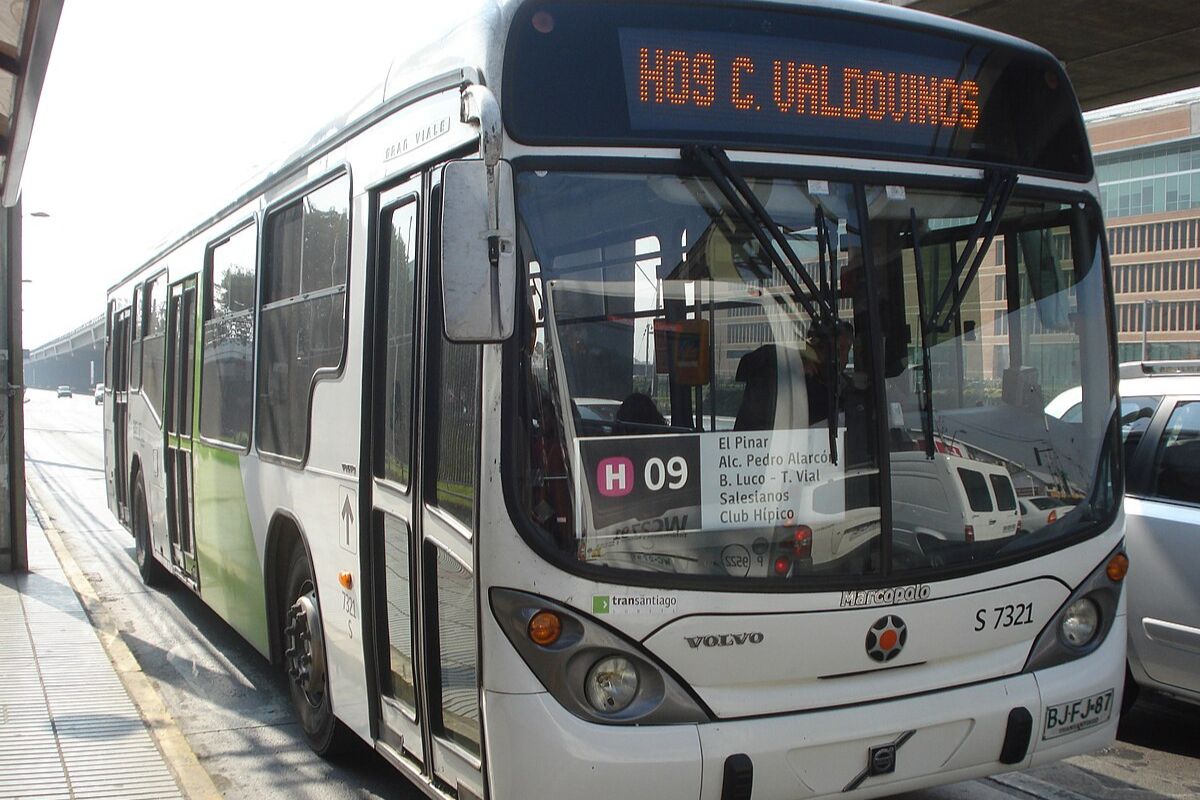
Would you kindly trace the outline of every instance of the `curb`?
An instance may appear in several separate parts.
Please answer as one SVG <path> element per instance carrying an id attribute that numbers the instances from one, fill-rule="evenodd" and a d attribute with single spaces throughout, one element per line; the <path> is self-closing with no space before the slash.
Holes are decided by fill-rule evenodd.
<path id="1" fill-rule="evenodd" d="M 79 567 L 57 531 L 49 521 L 43 504 L 31 484 L 27 488 L 28 501 L 68 580 L 90 620 L 109 659 L 162 754 L 165 762 L 175 777 L 181 791 L 190 800 L 219 800 L 222 796 L 176 724 L 150 679 L 144 672 L 121 637 L 119 631 L 88 578 Z"/>

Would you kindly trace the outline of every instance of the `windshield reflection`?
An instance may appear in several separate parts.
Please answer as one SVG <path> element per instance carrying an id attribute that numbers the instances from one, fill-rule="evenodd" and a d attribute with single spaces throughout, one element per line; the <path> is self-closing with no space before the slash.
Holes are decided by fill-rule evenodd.
<path id="1" fill-rule="evenodd" d="M 519 174 L 520 244 L 531 286 L 521 370 L 526 463 L 517 471 L 526 512 L 560 553 L 594 566 L 739 579 L 810 582 L 824 576 L 861 577 L 979 562 L 1069 537 L 1103 517 L 1112 503 L 1111 472 L 1096 480 L 1113 408 L 1097 219 L 1076 205 L 979 194 L 761 177 L 745 181 L 791 252 L 768 257 L 762 232 L 737 213 L 709 178 L 542 171 Z M 1070 387 L 1080 387 L 1082 410 L 1074 423 L 1046 415 L 1045 402 Z M 1054 520 L 1027 511 L 1035 498 L 1058 504 Z M 780 262 L 799 265 L 804 280 L 787 280 Z M 858 191 L 865 193 L 868 218 L 858 219 Z M 836 315 L 813 314 L 823 301 Z"/>

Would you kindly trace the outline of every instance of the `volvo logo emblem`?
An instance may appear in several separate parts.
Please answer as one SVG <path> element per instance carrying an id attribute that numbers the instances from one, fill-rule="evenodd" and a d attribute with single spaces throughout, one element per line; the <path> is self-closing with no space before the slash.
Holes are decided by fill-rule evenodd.
<path id="1" fill-rule="evenodd" d="M 896 756 L 896 745 L 894 743 L 869 748 L 868 756 L 868 775 L 873 776 L 888 774 L 895 772 Z"/>
<path id="2" fill-rule="evenodd" d="M 898 656 L 905 644 L 907 637 L 907 628 L 902 619 L 895 615 L 888 615 L 879 619 L 870 627 L 866 639 L 866 651 L 871 658 L 879 662 L 887 662 Z"/>
<path id="3" fill-rule="evenodd" d="M 683 637 L 691 649 L 697 649 L 702 645 L 706 647 L 719 647 L 738 646 L 748 644 L 761 644 L 764 639 L 764 634 L 760 632 L 744 632 L 740 633 L 694 636 Z"/>

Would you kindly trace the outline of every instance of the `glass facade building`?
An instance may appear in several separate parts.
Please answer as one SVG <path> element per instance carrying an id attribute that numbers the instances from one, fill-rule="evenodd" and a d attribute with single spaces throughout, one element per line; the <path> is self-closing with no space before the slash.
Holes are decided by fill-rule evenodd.
<path id="1" fill-rule="evenodd" d="M 1095 162 L 1106 217 L 1112 219 L 1123 217 L 1200 208 L 1200 138 L 1188 141 L 1140 148 L 1097 156 Z"/>
<path id="2" fill-rule="evenodd" d="M 1200 91 L 1192 91 L 1087 115 L 1111 259 L 1120 360 L 1200 358 Z"/>

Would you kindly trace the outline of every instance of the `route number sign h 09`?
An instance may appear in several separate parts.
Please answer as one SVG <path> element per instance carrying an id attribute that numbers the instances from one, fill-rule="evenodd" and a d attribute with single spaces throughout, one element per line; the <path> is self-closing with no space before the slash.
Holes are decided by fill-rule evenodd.
<path id="1" fill-rule="evenodd" d="M 844 514 L 844 497 L 840 502 L 823 500 L 820 510 L 813 507 L 814 488 L 842 477 L 842 468 L 831 463 L 828 432 L 822 428 L 772 431 L 723 431 L 676 435 L 584 437 L 578 441 L 576 474 L 581 538 L 592 542 L 631 535 L 676 534 L 692 531 L 766 527 L 790 524 L 814 514 Z M 838 430 L 839 447 L 846 431 Z"/>

